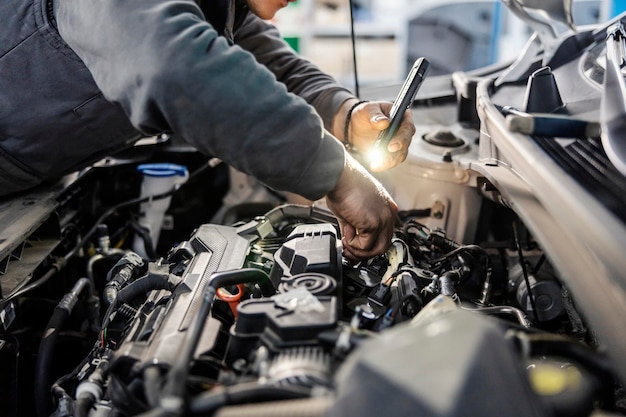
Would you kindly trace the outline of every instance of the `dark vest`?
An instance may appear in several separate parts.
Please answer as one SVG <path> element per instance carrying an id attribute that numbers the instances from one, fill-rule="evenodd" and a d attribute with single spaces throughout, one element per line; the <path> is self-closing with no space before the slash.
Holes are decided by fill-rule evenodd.
<path id="1" fill-rule="evenodd" d="M 140 136 L 119 106 L 105 100 L 84 64 L 63 41 L 56 30 L 49 8 L 50 0 L 1 0 L 0 5 L 0 80 L 0 196 L 35 186 L 45 180 L 61 176 L 86 166 L 104 157 L 129 146 Z"/>
<path id="2" fill-rule="evenodd" d="M 52 10 L 53 0 L 0 0 L 0 126 L 0 196 L 27 189 L 49 179 L 54 179 L 82 168 L 130 146 L 142 136 L 132 125 L 120 106 L 105 99 L 84 64 L 63 40 L 57 31 Z M 199 0 L 200 6 L 211 24 L 233 44 L 234 30 L 243 20 L 247 11 L 245 0 Z"/>

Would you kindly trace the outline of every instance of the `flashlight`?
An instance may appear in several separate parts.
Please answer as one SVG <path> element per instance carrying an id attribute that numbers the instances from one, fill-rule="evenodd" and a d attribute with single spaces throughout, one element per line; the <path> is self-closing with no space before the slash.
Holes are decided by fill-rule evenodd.
<path id="1" fill-rule="evenodd" d="M 414 63 L 405 80 L 399 93 L 394 102 L 389 115 L 390 120 L 390 124 L 385 130 L 381 131 L 368 156 L 371 166 L 379 166 L 383 161 L 387 154 L 387 145 L 398 129 L 405 113 L 412 103 L 416 94 L 422 83 L 425 77 L 430 64 L 426 58 L 420 57 Z"/>

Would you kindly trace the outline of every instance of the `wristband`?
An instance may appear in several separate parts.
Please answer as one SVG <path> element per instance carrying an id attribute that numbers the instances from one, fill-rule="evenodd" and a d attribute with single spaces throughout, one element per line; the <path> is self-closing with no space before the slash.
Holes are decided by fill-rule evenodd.
<path id="1" fill-rule="evenodd" d="M 363 103 L 369 102 L 366 100 L 361 100 L 351 106 L 347 113 L 344 126 L 344 144 L 345 148 L 349 151 L 353 151 L 355 148 L 351 142 L 349 136 L 349 127 L 351 119 L 352 113 L 357 106 Z"/>

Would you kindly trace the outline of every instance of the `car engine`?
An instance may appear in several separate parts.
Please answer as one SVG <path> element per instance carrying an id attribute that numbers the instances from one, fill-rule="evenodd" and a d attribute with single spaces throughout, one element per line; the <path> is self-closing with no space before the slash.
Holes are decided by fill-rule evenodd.
<path id="1" fill-rule="evenodd" d="M 11 357 L 17 385 L 4 386 L 5 400 L 31 384 L 25 369 L 34 368 L 34 405 L 37 415 L 76 416 L 184 415 L 314 415 L 323 416 L 393 415 L 468 416 L 472 415 L 587 416 L 598 410 L 618 410 L 618 382 L 608 361 L 549 261 L 520 221 L 503 209 L 494 226 L 501 235 L 479 245 L 457 243 L 440 228 L 431 229 L 422 222 L 432 214 L 431 209 L 400 211 L 393 244 L 384 255 L 354 264 L 343 258 L 337 220 L 324 206 L 284 203 L 256 216 L 250 206 L 233 210 L 244 216 L 230 225 L 204 223 L 160 257 L 139 256 L 134 250 L 114 248 L 105 222 L 100 223 L 88 253 L 74 255 L 42 295 L 37 294 L 45 284 L 17 304 L 12 304 L 20 330 L 3 334 L 4 364 Z M 42 332 L 35 360 L 23 359 L 30 339 Z M 54 295 L 64 286 L 71 288 L 52 309 Z M 85 268 L 84 276 L 76 280 L 73 268 Z M 28 410 L 18 399 L 15 410 Z"/>

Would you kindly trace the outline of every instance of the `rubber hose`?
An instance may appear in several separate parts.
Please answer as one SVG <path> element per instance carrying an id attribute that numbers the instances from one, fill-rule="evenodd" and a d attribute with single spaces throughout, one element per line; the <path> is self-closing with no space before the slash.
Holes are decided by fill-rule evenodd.
<path id="1" fill-rule="evenodd" d="M 304 399 L 252 404 L 225 407 L 217 412 L 213 417 L 319 417 L 324 416 L 331 407 L 333 403 L 333 399 L 329 397 L 319 397 L 317 398 L 310 398 Z"/>
<path id="2" fill-rule="evenodd" d="M 268 275 L 262 270 L 251 268 L 237 270 L 216 272 L 212 274 L 204 291 L 203 301 L 186 334 L 177 360 L 172 366 L 167 376 L 167 380 L 162 393 L 161 402 L 165 401 L 169 404 L 177 404 L 167 411 L 162 405 L 152 411 L 157 412 L 167 412 L 171 415 L 182 415 L 185 390 L 190 364 L 193 359 L 193 355 L 204 328 L 205 322 L 210 313 L 218 287 L 234 285 L 241 283 L 258 283 L 264 296 L 274 295 L 276 291 Z"/>
<path id="3" fill-rule="evenodd" d="M 162 382 L 160 369 L 156 366 L 149 366 L 143 371 L 144 379 L 144 391 L 147 403 L 152 407 L 157 407 L 159 402 L 159 394 L 161 390 L 161 382 Z"/>
<path id="4" fill-rule="evenodd" d="M 159 275 L 150 275 L 148 276 L 137 280 L 118 292 L 116 300 L 117 305 L 120 305 L 128 303 L 137 297 L 146 293 L 152 290 L 163 289 L 172 291 L 174 286 L 166 277 Z"/>
<path id="5" fill-rule="evenodd" d="M 74 307 L 78 301 L 80 295 L 84 290 L 88 290 L 90 295 L 93 290 L 91 283 L 87 278 L 81 278 L 76 282 L 71 290 L 60 301 L 56 307 L 44 331 L 38 352 L 35 373 L 35 406 L 38 417 L 48 417 L 52 412 L 51 389 L 52 385 L 51 374 L 51 368 L 54 351 L 59 332 L 66 320 L 72 312 Z"/>
<path id="6" fill-rule="evenodd" d="M 35 400 L 36 412 L 38 417 L 48 417 L 52 411 L 52 405 L 50 389 L 52 384 L 51 377 L 51 366 L 57 339 L 60 329 L 71 312 L 57 305 L 47 325 L 41 340 L 37 357 L 35 376 Z"/>
<path id="7" fill-rule="evenodd" d="M 89 411 L 94 403 L 95 399 L 92 395 L 84 395 L 76 399 L 75 406 L 75 410 L 74 417 L 88 417 Z"/>
<path id="8" fill-rule="evenodd" d="M 265 385 L 259 385 L 256 383 L 250 383 L 236 385 L 222 389 L 215 389 L 205 394 L 202 394 L 193 399 L 190 405 L 189 410 L 192 415 L 200 416 L 210 414 L 225 406 L 274 400 L 284 400 L 305 398 L 310 396 L 310 390 L 300 387 L 284 387 Z"/>

